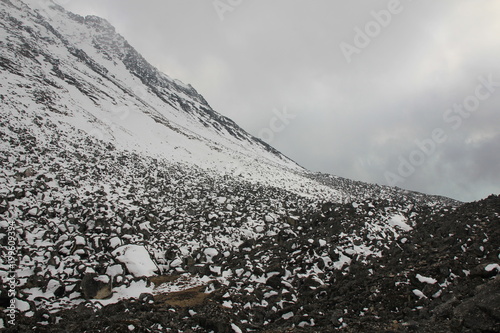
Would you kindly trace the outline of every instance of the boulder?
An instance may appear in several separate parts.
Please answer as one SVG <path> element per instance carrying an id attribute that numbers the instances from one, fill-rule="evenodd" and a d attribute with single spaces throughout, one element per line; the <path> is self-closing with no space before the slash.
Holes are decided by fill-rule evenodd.
<path id="1" fill-rule="evenodd" d="M 154 298 L 152 294 L 148 293 L 141 293 L 139 297 L 139 301 L 143 303 L 152 303 L 154 302 Z"/>
<path id="2" fill-rule="evenodd" d="M 112 253 L 116 260 L 125 265 L 127 269 L 130 273 L 136 277 L 140 277 L 145 276 L 147 277 L 155 275 L 160 271 L 156 264 L 151 258 L 150 254 L 144 246 L 129 244 L 120 247 L 113 251 Z"/>
<path id="3" fill-rule="evenodd" d="M 31 167 L 28 167 L 24 172 L 24 174 L 23 172 L 24 177 L 31 177 L 35 175 L 36 174 L 35 170 Z"/>
<path id="4" fill-rule="evenodd" d="M 83 295 L 86 299 L 105 299 L 111 297 L 112 293 L 112 287 L 111 278 L 106 275 L 98 275 L 95 273 L 86 273 L 81 282 L 81 291 Z"/>
<path id="5" fill-rule="evenodd" d="M 462 329 L 466 328 L 476 332 L 500 332 L 500 276 L 497 276 L 496 278 L 476 288 L 475 295 L 472 297 L 464 301 L 454 309 L 453 313 L 452 326 L 457 329 Z"/>

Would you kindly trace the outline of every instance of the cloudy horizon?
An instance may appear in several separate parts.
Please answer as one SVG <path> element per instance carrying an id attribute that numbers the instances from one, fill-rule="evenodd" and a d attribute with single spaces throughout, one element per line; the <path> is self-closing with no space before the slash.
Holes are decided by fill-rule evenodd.
<path id="1" fill-rule="evenodd" d="M 130 0 L 57 0 L 67 9 L 81 15 L 97 15 L 106 19 L 152 64 L 170 76 L 192 85 L 216 111 L 232 119 L 250 133 L 263 139 L 307 169 L 383 185 L 390 185 L 431 194 L 443 195 L 464 201 L 478 200 L 492 193 L 500 194 L 500 68 L 499 64 L 500 4 L 493 0 L 475 2 L 463 0 L 426 1 L 396 0 L 342 4 L 324 0 L 311 2 L 284 0 L 215 0 L 201 3 L 193 0 L 134 1 Z"/>

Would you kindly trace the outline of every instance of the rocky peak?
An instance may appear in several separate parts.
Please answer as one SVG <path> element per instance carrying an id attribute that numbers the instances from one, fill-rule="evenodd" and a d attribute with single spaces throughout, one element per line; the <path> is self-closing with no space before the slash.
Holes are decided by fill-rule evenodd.
<path id="1" fill-rule="evenodd" d="M 84 19 L 84 24 L 92 28 L 97 32 L 101 33 L 104 32 L 108 34 L 115 34 L 116 30 L 115 29 L 107 20 L 97 16 L 93 15 L 86 15 Z"/>

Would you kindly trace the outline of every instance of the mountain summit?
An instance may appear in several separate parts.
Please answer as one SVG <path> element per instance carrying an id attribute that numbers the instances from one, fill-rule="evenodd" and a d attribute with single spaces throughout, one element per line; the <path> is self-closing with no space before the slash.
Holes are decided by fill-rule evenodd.
<path id="1" fill-rule="evenodd" d="M 0 237 L 1 249 L 0 328 L 8 332 L 171 332 L 326 332 L 335 329 L 354 332 L 393 331 L 498 331 L 499 215 L 499 197 L 492 196 L 478 203 L 462 204 L 451 199 L 358 182 L 331 175 L 310 172 L 214 110 L 195 89 L 154 69 L 104 18 L 74 15 L 50 1 L 26 0 L 0 0 Z"/>

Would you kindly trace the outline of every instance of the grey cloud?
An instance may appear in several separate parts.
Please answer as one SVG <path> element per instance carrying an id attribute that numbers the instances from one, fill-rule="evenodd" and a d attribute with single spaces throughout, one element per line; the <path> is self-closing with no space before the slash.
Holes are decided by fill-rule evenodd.
<path id="1" fill-rule="evenodd" d="M 476 200 L 492 192 L 500 193 L 499 163 L 496 152 L 500 151 L 499 132 L 500 87 L 470 118 L 465 119 L 458 130 L 453 130 L 443 119 L 443 112 L 474 92 L 479 76 L 491 74 L 500 83 L 500 46 L 498 42 L 500 5 L 494 1 L 471 2 L 466 0 L 422 1 L 400 0 L 400 13 L 392 15 L 389 25 L 380 29 L 380 33 L 348 63 L 340 48 L 340 42 L 354 43 L 355 27 L 362 29 L 375 18 L 372 13 L 387 9 L 391 1 L 349 2 L 282 0 L 265 0 L 243 1 L 220 19 L 211 1 L 177 0 L 148 1 L 116 0 L 69 0 L 65 7 L 83 14 L 90 13 L 105 17 L 152 63 L 170 75 L 194 86 L 217 111 L 230 117 L 254 135 L 267 126 L 274 108 L 286 108 L 298 116 L 285 129 L 274 136 L 272 144 L 305 167 L 359 180 L 388 184 L 384 173 L 397 169 L 400 156 L 406 157 L 416 148 L 415 141 L 429 138 L 434 128 L 443 128 L 449 136 L 421 166 L 398 186 L 423 192 L 441 194 L 464 200 Z"/>

